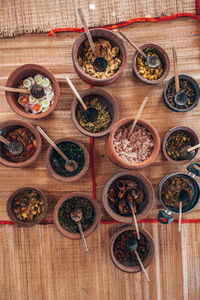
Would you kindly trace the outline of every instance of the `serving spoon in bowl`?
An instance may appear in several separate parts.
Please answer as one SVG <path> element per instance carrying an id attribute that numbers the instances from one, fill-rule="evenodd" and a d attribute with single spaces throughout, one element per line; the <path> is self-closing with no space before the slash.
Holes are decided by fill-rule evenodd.
<path id="1" fill-rule="evenodd" d="M 187 146 L 182 148 L 180 152 L 181 156 L 185 159 L 192 159 L 195 155 L 195 151 L 194 151 L 195 149 L 200 148 L 200 144 L 198 144 L 194 146 L 189 145 Z"/>
<path id="2" fill-rule="evenodd" d="M 188 197 L 189 195 L 187 190 L 182 189 L 179 194 L 179 199 L 178 199 L 180 203 L 179 204 L 179 217 L 178 230 L 179 232 L 181 231 L 181 227 L 182 211 L 182 204 L 188 200 Z"/>
<path id="3" fill-rule="evenodd" d="M 44 90 L 40 85 L 36 85 L 36 83 L 30 90 L 26 89 L 18 88 L 6 87 L 0 86 L 0 90 L 4 91 L 17 93 L 31 95 L 35 98 L 38 99 L 43 97 L 44 95 Z"/>
<path id="4" fill-rule="evenodd" d="M 21 154 L 24 150 L 24 147 L 22 143 L 18 141 L 10 141 L 5 138 L 1 135 L 0 136 L 0 141 L 6 145 L 7 145 L 8 149 L 9 152 L 16 156 Z"/>
<path id="5" fill-rule="evenodd" d="M 70 215 L 72 220 L 78 224 L 79 230 L 83 244 L 85 253 L 86 252 L 88 252 L 88 250 L 84 234 L 83 229 L 81 224 L 82 216 L 82 210 L 78 208 L 72 211 Z"/>

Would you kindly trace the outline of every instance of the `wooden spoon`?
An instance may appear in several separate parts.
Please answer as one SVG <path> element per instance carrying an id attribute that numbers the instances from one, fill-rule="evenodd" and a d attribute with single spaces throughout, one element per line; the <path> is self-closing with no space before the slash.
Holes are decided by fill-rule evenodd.
<path id="1" fill-rule="evenodd" d="M 195 152 L 194 150 L 198 148 L 200 148 L 200 144 L 198 144 L 194 146 L 189 145 L 181 149 L 180 153 L 183 158 L 186 159 L 190 159 L 195 156 Z"/>
<path id="2" fill-rule="evenodd" d="M 8 151 L 14 155 L 19 155 L 24 151 L 24 147 L 22 143 L 18 141 L 10 141 L 5 138 L 1 135 L 0 136 L 0 141 L 3 143 L 7 145 L 8 149 Z"/>
<path id="3" fill-rule="evenodd" d="M 126 244 L 128 249 L 130 249 L 132 252 L 133 250 L 139 263 L 142 270 L 143 271 L 148 282 L 150 282 L 150 280 L 146 270 L 144 267 L 144 266 L 136 249 L 138 248 L 138 241 L 134 238 L 130 238 L 127 242 Z"/>
<path id="4" fill-rule="evenodd" d="M 136 207 L 135 205 L 133 206 L 132 202 L 128 200 L 128 204 L 131 210 L 132 215 L 133 225 L 135 225 L 137 237 L 139 241 L 140 240 L 140 236 L 139 232 L 138 225 L 135 213 L 136 213 Z"/>
<path id="5" fill-rule="evenodd" d="M 188 199 L 188 191 L 183 189 L 182 189 L 179 194 L 179 199 L 180 203 L 179 204 L 179 218 L 178 229 L 179 233 L 181 231 L 181 227 L 182 211 L 182 203 L 187 201 Z"/>
<path id="6" fill-rule="evenodd" d="M 3 91 L 13 92 L 18 93 L 26 94 L 30 95 L 30 90 L 26 89 L 17 88 L 7 87 L 0 86 L 0 90 Z"/>
<path id="7" fill-rule="evenodd" d="M 36 126 L 36 128 L 40 133 L 49 143 L 60 155 L 65 161 L 66 162 L 65 165 L 65 169 L 70 172 L 72 172 L 76 170 L 77 170 L 78 166 L 77 162 L 74 160 L 69 160 L 66 155 L 62 152 L 49 136 L 38 126 Z"/>
<path id="8" fill-rule="evenodd" d="M 82 213 L 81 209 L 77 208 L 78 209 L 74 209 L 71 213 L 70 215 L 72 220 L 78 224 L 79 230 L 83 244 L 85 253 L 86 252 L 88 252 L 88 250 L 84 234 L 82 227 L 81 222 L 80 222 L 82 218 Z"/>
<path id="9" fill-rule="evenodd" d="M 133 123 L 131 128 L 128 134 L 128 139 L 130 138 L 132 134 L 138 120 L 139 119 L 142 112 L 148 100 L 148 97 L 145 97 L 142 103 L 136 116 Z"/>
<path id="10" fill-rule="evenodd" d="M 97 109 L 93 108 L 94 107 L 87 108 L 87 107 L 79 94 L 69 77 L 66 74 L 65 76 L 66 80 L 70 87 L 81 104 L 84 110 L 84 116 L 87 122 L 94 122 L 96 121 L 98 116 L 98 112 Z"/>

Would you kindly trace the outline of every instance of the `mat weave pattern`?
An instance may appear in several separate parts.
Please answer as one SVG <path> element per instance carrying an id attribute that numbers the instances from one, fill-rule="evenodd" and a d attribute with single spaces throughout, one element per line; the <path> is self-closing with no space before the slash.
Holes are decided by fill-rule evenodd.
<path id="1" fill-rule="evenodd" d="M 95 27 L 118 23 L 126 21 L 131 18 L 152 17 L 159 17 L 165 15 L 170 15 L 183 12 L 195 13 L 195 0 L 110 0 L 47 0 L 31 0 L 27 1 L 23 0 L 1 0 L 0 17 L 0 38 L 16 36 L 24 33 L 49 32 L 52 28 L 63 27 L 81 27 L 81 22 L 77 13 L 77 8 L 82 6 L 88 18 L 88 23 L 90 27 Z M 95 10 L 91 10 L 91 5 L 95 5 Z"/>

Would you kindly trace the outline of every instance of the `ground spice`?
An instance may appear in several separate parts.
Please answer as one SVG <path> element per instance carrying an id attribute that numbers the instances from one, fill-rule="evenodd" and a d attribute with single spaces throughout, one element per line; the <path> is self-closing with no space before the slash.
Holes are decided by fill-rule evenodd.
<path id="1" fill-rule="evenodd" d="M 80 197 L 74 197 L 66 200 L 59 209 L 58 216 L 59 221 L 61 225 L 64 229 L 73 233 L 79 233 L 79 231 L 78 224 L 72 220 L 70 215 L 73 210 L 78 208 L 81 209 L 82 213 L 82 220 L 80 221 L 84 231 L 88 230 L 92 225 L 94 223 L 95 215 L 96 215 L 94 207 L 90 201 L 84 198 Z"/>
<path id="2" fill-rule="evenodd" d="M 75 171 L 71 172 L 67 171 L 65 168 L 65 161 L 55 149 L 54 148 L 51 152 L 50 159 L 51 165 L 55 172 L 60 175 L 63 176 L 68 177 L 73 176 L 79 173 L 83 168 L 85 161 L 83 150 L 76 144 L 71 142 L 62 142 L 57 145 L 61 150 L 70 160 L 74 160 L 78 163 L 78 167 Z"/>
<path id="3" fill-rule="evenodd" d="M 145 194 L 144 190 L 141 184 L 136 181 L 132 179 L 120 178 L 119 178 L 113 182 L 110 187 L 108 191 L 108 200 L 111 207 L 115 212 L 121 215 L 126 216 L 131 216 L 131 210 L 129 206 L 129 202 L 131 202 L 135 211 L 136 215 L 137 214 L 144 208 Z"/>
<path id="4" fill-rule="evenodd" d="M 191 82 L 185 79 L 179 79 L 180 87 L 180 92 L 184 92 L 188 97 L 188 100 L 186 104 L 182 106 L 176 104 L 174 100 L 174 98 L 176 94 L 175 81 L 172 81 L 171 85 L 170 83 L 166 91 L 166 93 L 167 99 L 170 105 L 176 108 L 180 109 L 184 109 L 188 108 L 194 103 L 196 96 L 195 89 Z"/>
<path id="5" fill-rule="evenodd" d="M 76 111 L 76 117 L 78 121 L 82 128 L 89 132 L 93 132 L 94 133 L 102 131 L 107 129 L 111 122 L 111 116 L 106 106 L 102 104 L 100 100 L 96 97 L 89 99 L 89 97 L 86 97 L 86 99 L 84 99 L 85 105 L 86 103 L 87 108 L 91 108 L 91 107 L 95 108 L 98 112 L 98 116 L 96 121 L 94 122 L 87 122 L 84 116 L 84 110 L 82 106 L 83 105 L 78 104 Z"/>
<path id="6" fill-rule="evenodd" d="M 171 134 L 170 135 L 167 140 L 165 146 L 167 154 L 170 158 L 176 161 L 186 160 L 184 159 L 186 158 L 181 155 L 181 150 L 185 147 L 190 145 L 192 146 L 191 138 L 190 137 L 185 131 L 181 130 L 177 130 Z"/>
<path id="7" fill-rule="evenodd" d="M 133 238 L 137 239 L 137 234 L 135 230 L 129 230 L 122 232 L 116 239 L 113 248 L 114 254 L 117 260 L 122 264 L 126 266 L 132 267 L 133 266 L 139 265 L 139 264 L 135 255 L 134 251 L 132 251 L 128 248 L 126 244 L 129 239 Z M 148 241 L 144 234 L 143 235 L 140 231 L 140 240 L 136 240 L 138 241 L 138 246 L 137 251 L 142 262 L 147 257 L 149 250 L 150 246 Z"/>

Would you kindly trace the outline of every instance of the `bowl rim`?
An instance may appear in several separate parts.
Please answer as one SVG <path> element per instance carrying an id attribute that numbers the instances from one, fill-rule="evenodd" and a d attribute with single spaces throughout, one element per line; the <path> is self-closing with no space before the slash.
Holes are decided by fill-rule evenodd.
<path id="1" fill-rule="evenodd" d="M 62 176 L 56 173 L 52 167 L 50 162 L 50 158 L 51 152 L 54 148 L 50 145 L 47 150 L 46 155 L 46 166 L 49 173 L 51 175 L 58 180 L 65 182 L 73 182 L 78 180 L 86 174 L 89 168 L 90 164 L 90 156 L 86 146 L 79 141 L 73 138 L 67 137 L 65 138 L 61 138 L 54 141 L 54 142 L 56 145 L 62 142 L 71 142 L 78 145 L 82 150 L 84 155 L 85 161 L 84 165 L 81 171 L 77 174 L 73 176 L 68 177 Z"/>
<path id="2" fill-rule="evenodd" d="M 7 212 L 10 219 L 16 224 L 20 226 L 26 227 L 30 227 L 40 223 L 41 220 L 43 220 L 47 212 L 48 206 L 48 202 L 46 197 L 44 193 L 40 190 L 34 187 L 27 186 L 27 187 L 20 188 L 14 191 L 9 197 L 7 201 Z M 37 219 L 32 222 L 29 222 L 27 223 L 18 219 L 14 213 L 11 206 L 12 204 L 13 199 L 20 191 L 31 190 L 38 192 L 44 201 L 44 209 L 41 215 Z"/>
<path id="3" fill-rule="evenodd" d="M 114 254 L 113 250 L 115 241 L 118 236 L 122 233 L 129 230 L 135 230 L 135 227 L 132 225 L 124 225 L 120 227 L 115 231 L 110 240 L 110 255 L 111 259 L 115 266 L 119 268 L 120 270 L 125 272 L 132 273 L 142 272 L 142 270 L 139 265 L 138 265 L 131 267 L 125 266 L 118 261 Z M 155 244 L 151 235 L 148 231 L 144 229 L 139 226 L 139 232 L 140 232 L 145 235 L 146 239 L 147 238 L 150 245 L 150 248 L 146 258 L 144 259 L 143 264 L 146 269 L 151 263 L 154 257 L 155 251 Z"/>
<path id="4" fill-rule="evenodd" d="M 1 163 L 6 166 L 11 167 L 25 167 L 31 164 L 36 160 L 40 153 L 42 148 L 42 141 L 41 137 L 39 133 L 34 126 L 30 123 L 26 121 L 20 120 L 15 120 L 11 119 L 13 120 L 4 121 L 0 123 L 0 130 L 2 130 L 7 127 L 12 126 L 21 126 L 29 129 L 34 135 L 36 139 L 37 143 L 36 151 L 34 153 L 31 157 L 31 158 L 23 162 L 20 162 L 16 163 L 8 161 L 1 156 L 0 157 L 0 163 Z"/>
<path id="5" fill-rule="evenodd" d="M 112 209 L 109 203 L 107 195 L 108 193 L 109 188 L 113 182 L 120 178 L 125 176 L 130 177 L 136 178 L 145 187 L 147 194 L 147 202 L 143 210 L 138 214 L 136 214 L 136 217 L 137 221 L 141 220 L 149 214 L 155 202 L 155 195 L 153 187 L 151 183 L 148 178 L 137 171 L 124 171 L 117 173 L 111 177 L 110 178 L 106 183 L 103 190 L 103 204 L 106 211 L 112 218 L 120 222 L 128 223 L 132 223 L 132 217 L 130 216 L 122 216 L 120 215 Z"/>
<path id="6" fill-rule="evenodd" d="M 90 195 L 84 192 L 70 192 L 72 193 L 66 194 L 59 199 L 55 207 L 54 206 L 53 217 L 54 223 L 58 231 L 67 238 L 74 240 L 80 240 L 81 238 L 80 234 L 78 233 L 72 233 L 64 229 L 61 225 L 58 218 L 58 213 L 59 209 L 64 202 L 71 198 L 78 197 L 80 197 L 84 198 L 90 202 L 91 202 L 95 210 L 95 218 L 93 223 L 90 228 L 83 232 L 85 237 L 86 238 L 94 232 L 97 228 L 100 222 L 101 218 L 101 212 L 100 207 L 97 201 Z"/>
<path id="7" fill-rule="evenodd" d="M 12 110 L 19 115 L 26 118 L 31 119 L 39 119 L 43 118 L 47 116 L 53 112 L 58 102 L 60 93 L 60 88 L 58 83 L 55 77 L 52 72 L 51 72 L 44 67 L 40 65 L 36 64 L 25 64 L 20 66 L 13 70 L 13 71 L 9 76 L 6 83 L 6 86 L 10 87 L 14 87 L 12 83 L 15 79 L 16 77 L 20 76 L 20 74 L 27 70 L 32 69 L 36 71 L 44 73 L 46 77 L 48 77 L 53 84 L 55 92 L 55 98 L 53 103 L 48 110 L 35 115 L 33 114 L 28 114 L 24 109 L 20 107 L 16 101 L 13 101 L 13 93 L 9 92 L 5 92 L 6 98 L 7 101 Z"/>
<path id="8" fill-rule="evenodd" d="M 105 90 L 96 87 L 91 89 L 91 88 L 84 90 L 80 93 L 81 98 L 83 98 L 89 96 L 95 95 L 103 97 L 109 104 L 112 108 L 113 112 L 113 117 L 110 124 L 107 129 L 100 132 L 95 133 L 87 131 L 81 126 L 77 120 L 76 115 L 76 109 L 79 102 L 76 97 L 75 99 L 74 97 L 71 107 L 72 120 L 77 129 L 84 134 L 91 137 L 100 137 L 105 135 L 109 133 L 113 127 L 116 122 L 118 121 L 119 117 L 119 109 L 118 104 L 115 98 Z"/>

